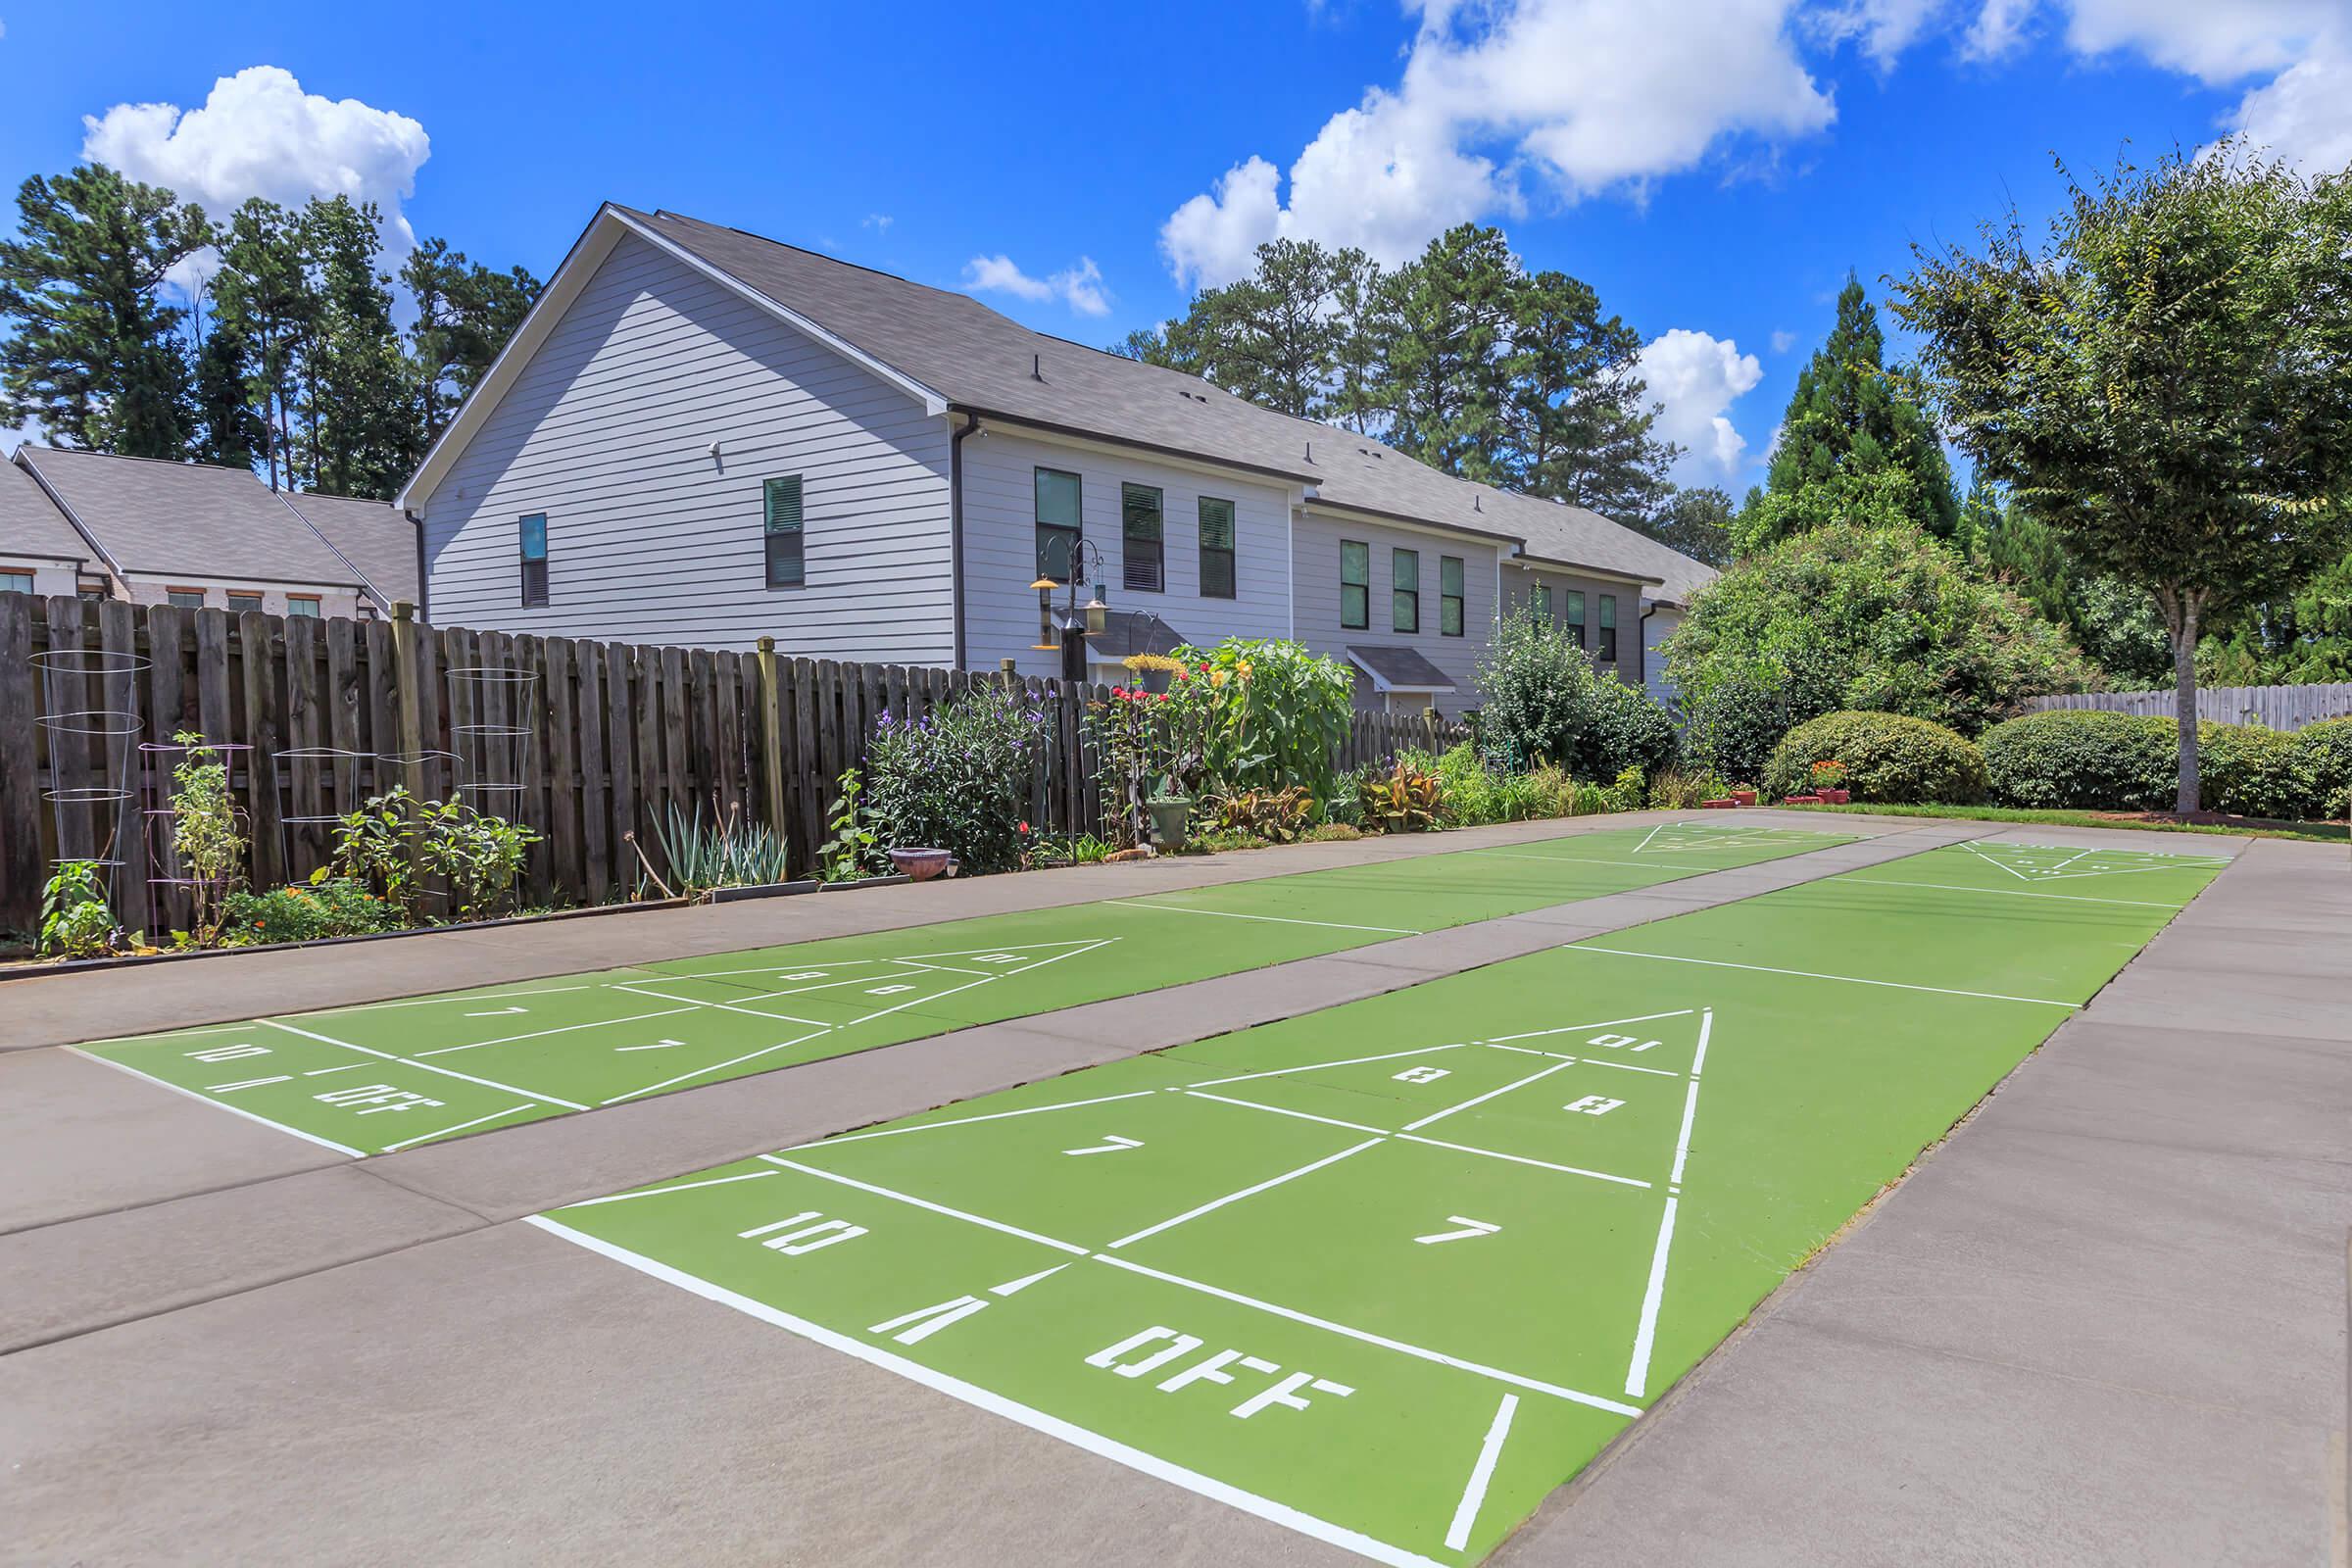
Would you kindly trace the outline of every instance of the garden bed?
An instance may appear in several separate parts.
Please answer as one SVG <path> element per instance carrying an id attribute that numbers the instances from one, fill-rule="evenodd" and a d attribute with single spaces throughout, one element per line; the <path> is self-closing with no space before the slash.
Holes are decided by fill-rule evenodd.
<path id="1" fill-rule="evenodd" d="M 321 948 L 396 940 L 409 937 L 527 926 L 581 918 L 688 907 L 697 901 L 683 898 L 634 902 L 478 920 L 289 942 L 259 943 L 120 955 L 99 958 L 56 960 L 34 957 L 0 961 L 0 982 L 50 974 L 92 971 L 249 954 Z"/>

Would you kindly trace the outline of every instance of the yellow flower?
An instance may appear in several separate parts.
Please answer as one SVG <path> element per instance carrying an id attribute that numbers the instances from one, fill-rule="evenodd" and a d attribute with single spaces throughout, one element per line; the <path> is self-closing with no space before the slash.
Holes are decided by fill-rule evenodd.
<path id="1" fill-rule="evenodd" d="M 1210 681 L 1212 687 L 1222 687 L 1227 684 L 1230 672 L 1220 669 L 1211 672 Z"/>

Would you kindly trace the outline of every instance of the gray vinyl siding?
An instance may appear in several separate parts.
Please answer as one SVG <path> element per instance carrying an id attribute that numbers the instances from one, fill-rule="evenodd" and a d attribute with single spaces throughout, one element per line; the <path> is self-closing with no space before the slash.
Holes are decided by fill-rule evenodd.
<path id="1" fill-rule="evenodd" d="M 423 508 L 431 618 L 438 624 L 637 642 L 746 649 L 768 633 L 788 655 L 944 665 L 952 659 L 948 424 L 906 395 L 634 236 L 626 236 L 600 266 Z M 806 587 L 764 587 L 762 485 L 768 477 L 804 475 Z M 516 518 L 533 512 L 547 514 L 550 591 L 545 609 L 519 608 Z"/>
<path id="2" fill-rule="evenodd" d="M 1196 643 L 1210 644 L 1229 636 L 1279 638 L 1289 636 L 1290 608 L 1286 551 L 1288 493 L 1275 486 L 991 428 L 965 440 L 962 450 L 967 662 L 974 668 L 994 668 L 1001 658 L 1013 657 L 1024 674 L 1053 674 L 1058 671 L 1058 655 L 1033 650 L 1038 638 L 1036 576 L 1034 470 L 1042 466 L 1081 475 L 1084 537 L 1102 556 L 1113 612 L 1148 611 Z M 1127 590 L 1122 579 L 1121 484 L 1144 484 L 1161 489 L 1165 592 Z M 1199 498 L 1206 494 L 1235 504 L 1235 599 L 1200 597 Z"/>
<path id="3" fill-rule="evenodd" d="M 1645 662 L 1640 618 L 1642 597 L 1638 585 L 1584 577 L 1562 571 L 1506 564 L 1503 569 L 1505 606 L 1514 612 L 1525 609 L 1535 582 L 1541 581 L 1553 588 L 1552 619 L 1555 624 L 1565 624 L 1565 593 L 1581 590 L 1586 602 L 1586 647 L 1600 668 L 1617 674 L 1629 684 L 1642 685 Z M 1616 600 L 1617 661 L 1615 664 L 1598 664 L 1599 635 L 1598 599 L 1607 594 Z"/>
<path id="4" fill-rule="evenodd" d="M 1488 644 L 1494 612 L 1498 552 L 1494 542 L 1363 524 L 1307 511 L 1299 514 L 1293 529 L 1297 639 L 1314 652 L 1345 661 L 1348 646 L 1410 646 L 1446 673 L 1458 690 L 1436 698 L 1439 710 L 1454 714 L 1477 705 L 1477 662 Z M 1340 623 L 1340 541 L 1359 541 L 1371 547 L 1368 629 L 1346 629 Z M 1419 552 L 1420 632 L 1406 635 L 1392 630 L 1391 551 L 1399 548 Z M 1464 560 L 1464 635 L 1454 638 L 1441 634 L 1441 556 L 1456 556 Z M 1382 699 L 1359 671 L 1355 696 L 1359 707 L 1379 707 Z"/>

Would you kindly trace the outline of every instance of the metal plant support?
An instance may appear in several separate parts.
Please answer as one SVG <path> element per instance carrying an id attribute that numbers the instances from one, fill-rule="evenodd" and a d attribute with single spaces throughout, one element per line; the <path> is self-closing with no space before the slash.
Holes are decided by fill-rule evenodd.
<path id="1" fill-rule="evenodd" d="M 52 866 L 77 860 L 96 864 L 117 907 L 122 902 L 115 884 L 136 825 L 133 815 L 139 788 L 133 770 L 143 724 L 137 702 L 138 681 L 150 661 L 129 653 L 98 649 L 49 649 L 29 656 L 43 688 L 41 710 L 35 721 L 47 760 L 41 796 L 51 814 L 56 852 Z"/>
<path id="2" fill-rule="evenodd" d="M 456 796 L 477 811 L 511 820 L 519 820 L 521 803 L 537 781 L 533 773 L 532 742 L 536 727 L 539 685 L 536 673 L 507 668 L 479 666 L 449 669 L 451 738 L 456 758 Z"/>

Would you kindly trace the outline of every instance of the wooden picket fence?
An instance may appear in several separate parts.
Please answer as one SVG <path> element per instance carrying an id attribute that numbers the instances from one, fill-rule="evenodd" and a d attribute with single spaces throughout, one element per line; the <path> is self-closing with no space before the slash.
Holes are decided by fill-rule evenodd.
<path id="1" fill-rule="evenodd" d="M 2293 731 L 2314 723 L 2352 715 L 2352 682 L 2249 687 L 2201 685 L 2196 694 L 2199 720 L 2208 722 L 2256 723 L 2275 730 Z M 2177 699 L 2173 689 L 2152 691 L 2065 694 L 2036 698 L 2032 705 L 2035 710 L 2078 709 L 2098 710 L 2170 719 L 2175 716 Z"/>
<path id="2" fill-rule="evenodd" d="M 259 888 L 298 882 L 329 858 L 331 822 L 396 783 L 422 799 L 467 798 L 537 831 L 523 894 L 529 902 L 602 903 L 641 885 L 640 850 L 662 870 L 656 828 L 674 808 L 769 823 L 786 842 L 795 875 L 808 870 L 828 833 L 843 771 L 858 763 L 880 713 L 913 719 L 982 684 L 1014 681 L 1047 714 L 1049 739 L 1032 781 L 1031 820 L 1064 833 L 1102 831 L 1099 758 L 1085 710 L 1108 690 L 1015 675 L 789 658 L 764 639 L 754 654 L 430 627 L 397 606 L 392 620 L 328 620 L 0 593 L 0 928 L 30 929 L 53 862 L 66 857 L 110 859 L 112 901 L 126 925 L 157 931 L 185 923 L 187 891 L 169 882 L 141 805 L 166 800 L 172 756 L 91 733 L 114 719 L 58 729 L 42 721 L 76 712 L 132 715 L 136 741 L 162 748 L 184 730 L 233 747 L 230 785 L 253 841 L 247 878 Z M 1407 748 L 1442 750 L 1468 731 L 1418 716 L 1360 712 L 1335 760 L 1343 767 L 1381 761 Z M 107 668 L 76 674 L 33 662 L 51 653 Z"/>

